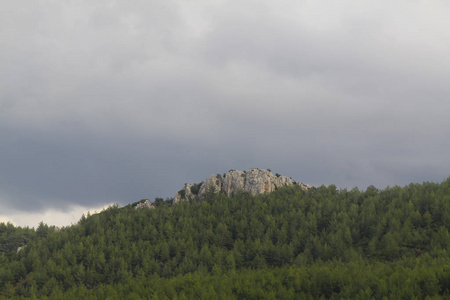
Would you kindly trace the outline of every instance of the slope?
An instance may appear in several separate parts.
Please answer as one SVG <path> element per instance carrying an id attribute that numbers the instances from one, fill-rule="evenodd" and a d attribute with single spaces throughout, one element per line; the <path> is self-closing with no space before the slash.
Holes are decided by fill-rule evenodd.
<path id="1" fill-rule="evenodd" d="M 0 291 L 4 297 L 48 297 L 52 299 L 77 297 L 108 298 L 213 298 L 221 296 L 228 298 L 342 298 L 403 298 L 434 296 L 448 298 L 450 285 L 450 266 L 448 252 L 450 245 L 450 178 L 440 184 L 432 183 L 414 184 L 380 190 L 370 186 L 366 191 L 352 190 L 338 190 L 335 186 L 311 188 L 307 191 L 298 186 L 282 187 L 271 193 L 260 195 L 238 192 L 230 199 L 223 193 L 207 195 L 203 201 L 181 201 L 175 206 L 164 202 L 155 209 L 134 209 L 132 204 L 123 208 L 113 206 L 98 214 L 82 217 L 78 224 L 58 230 L 42 224 L 26 247 L 17 253 L 13 250 L 2 253 L 0 272 Z"/>

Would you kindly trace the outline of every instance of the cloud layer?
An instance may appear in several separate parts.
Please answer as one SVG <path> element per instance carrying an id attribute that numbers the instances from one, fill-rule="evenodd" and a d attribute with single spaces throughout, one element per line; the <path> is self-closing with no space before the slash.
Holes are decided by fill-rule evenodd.
<path id="1" fill-rule="evenodd" d="M 370 4 L 359 1 L 244 1 L 105 1 L 92 2 L 16 1 L 6 4 L 0 14 L 0 187 L 0 207 L 5 214 L 15 211 L 39 212 L 50 208 L 68 212 L 73 205 L 98 206 L 113 202 L 124 204 L 144 198 L 170 197 L 186 182 L 198 182 L 211 174 L 253 167 L 268 168 L 312 185 L 335 184 L 339 187 L 403 185 L 411 182 L 440 181 L 449 175 L 450 122 L 448 118 L 450 87 L 447 82 L 450 74 L 450 40 L 447 33 L 449 4 L 439 1 L 380 1 Z"/>

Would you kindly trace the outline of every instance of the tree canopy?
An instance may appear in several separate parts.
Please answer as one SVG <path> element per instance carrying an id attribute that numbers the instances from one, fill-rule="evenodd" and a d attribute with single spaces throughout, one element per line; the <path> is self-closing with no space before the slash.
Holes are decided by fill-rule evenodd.
<path id="1" fill-rule="evenodd" d="M 403 299 L 450 296 L 450 262 L 448 252 L 450 245 L 450 178 L 441 183 L 410 184 L 404 187 L 397 186 L 379 190 L 371 186 L 366 191 L 338 189 L 334 185 L 314 187 L 306 192 L 296 186 L 280 188 L 273 193 L 255 196 L 245 193 L 238 193 L 229 199 L 223 194 L 208 194 L 204 201 L 195 202 L 182 201 L 174 205 L 159 198 L 157 209 L 134 209 L 131 204 L 122 208 L 115 205 L 97 214 L 82 216 L 78 224 L 59 229 L 42 223 L 36 230 L 0 223 L 0 299 L 34 297 L 54 299 L 88 298 L 129 299 L 220 298 L 327 299 L 349 298 L 356 299 L 381 299 L 385 297 Z"/>

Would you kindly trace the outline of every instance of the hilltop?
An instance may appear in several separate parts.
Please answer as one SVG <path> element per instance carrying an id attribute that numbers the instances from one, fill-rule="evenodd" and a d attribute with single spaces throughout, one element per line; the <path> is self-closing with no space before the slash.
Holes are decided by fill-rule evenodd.
<path id="1" fill-rule="evenodd" d="M 231 170 L 227 173 L 222 175 L 218 174 L 209 176 L 205 181 L 195 184 L 186 184 L 181 190 L 177 192 L 174 198 L 174 203 L 184 200 L 204 200 L 206 193 L 219 193 L 223 192 L 228 197 L 232 197 L 236 192 L 240 191 L 247 192 L 253 195 L 264 194 L 272 192 L 281 187 L 296 185 L 300 186 L 304 191 L 308 190 L 309 186 L 302 183 L 294 181 L 289 177 L 283 176 L 277 173 L 275 175 L 268 169 L 251 168 L 247 171 Z"/>

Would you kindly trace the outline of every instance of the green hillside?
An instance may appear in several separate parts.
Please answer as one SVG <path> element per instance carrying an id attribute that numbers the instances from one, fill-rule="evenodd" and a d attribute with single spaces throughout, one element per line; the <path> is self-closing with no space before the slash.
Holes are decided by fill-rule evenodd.
<path id="1" fill-rule="evenodd" d="M 203 202 L 182 201 L 174 205 L 159 199 L 157 209 L 134 209 L 132 205 L 121 208 L 114 206 L 98 214 L 82 217 L 78 224 L 60 229 L 42 224 L 35 230 L 0 223 L 0 299 L 36 297 L 42 299 L 269 299 L 426 299 L 450 298 L 450 263 L 448 250 L 450 246 L 450 178 L 439 184 L 433 183 L 413 184 L 379 190 L 370 186 L 366 191 L 352 190 L 338 190 L 335 186 L 311 188 L 306 192 L 297 186 L 280 188 L 273 193 L 255 196 L 241 192 L 229 199 L 223 194 L 209 194 Z M 17 253 L 17 246 L 27 246 Z"/>

